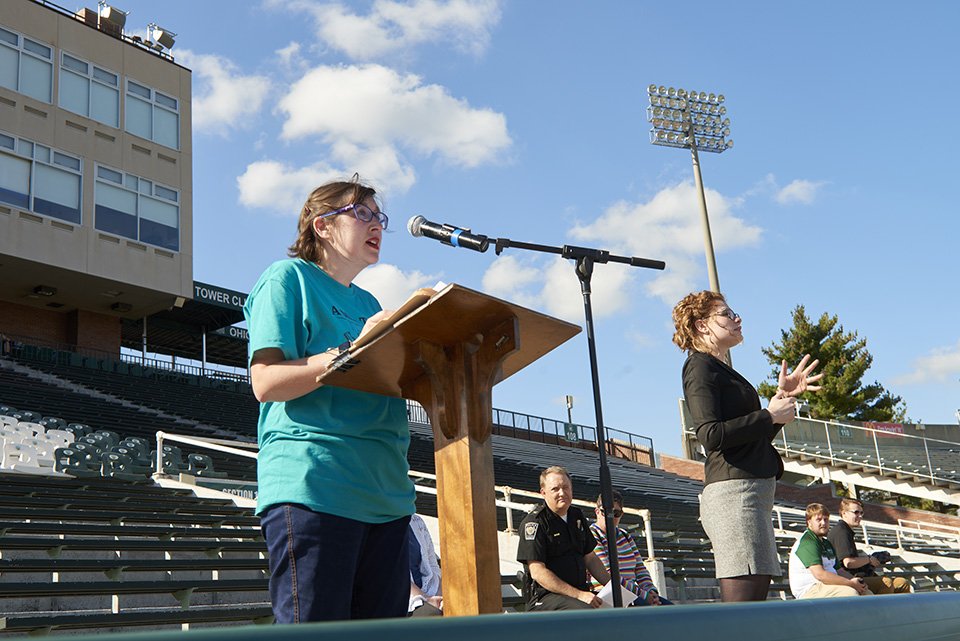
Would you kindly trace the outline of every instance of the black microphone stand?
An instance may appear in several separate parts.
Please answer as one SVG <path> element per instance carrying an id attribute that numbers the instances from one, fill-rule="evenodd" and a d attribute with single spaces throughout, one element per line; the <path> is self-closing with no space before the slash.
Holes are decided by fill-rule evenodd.
<path id="1" fill-rule="evenodd" d="M 607 460 L 607 446 L 602 415 L 601 399 L 591 299 L 591 281 L 594 264 L 613 262 L 660 270 L 665 268 L 665 262 L 649 259 L 611 255 L 608 251 L 567 245 L 560 247 L 519 242 L 504 238 L 496 238 L 495 251 L 498 256 L 506 247 L 557 254 L 567 259 L 575 260 L 575 271 L 580 282 L 583 299 L 596 419 L 597 442 L 600 462 L 599 478 L 604 509 L 607 549 L 614 607 L 623 607 L 622 596 L 619 589 L 620 583 L 619 560 L 616 542 L 617 534 L 613 521 L 612 483 Z"/>

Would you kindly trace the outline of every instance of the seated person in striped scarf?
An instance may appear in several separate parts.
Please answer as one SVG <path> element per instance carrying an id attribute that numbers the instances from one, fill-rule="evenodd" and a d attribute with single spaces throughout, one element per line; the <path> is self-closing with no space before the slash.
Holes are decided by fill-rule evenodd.
<path id="1" fill-rule="evenodd" d="M 658 605 L 672 605 L 674 604 L 659 594 L 643 562 L 640 551 L 631 536 L 618 526 L 623 515 L 623 495 L 618 491 L 613 491 L 612 497 L 614 506 L 612 516 L 617 535 L 616 545 L 619 559 L 619 567 L 621 583 L 638 597 L 631 605 L 635 606 Z M 597 542 L 594 552 L 609 571 L 609 563 L 607 545 L 605 511 L 602 502 L 602 497 L 598 496 L 596 503 L 596 522 L 590 525 L 590 529 Z M 593 580 L 593 587 L 600 588 L 600 584 Z"/>

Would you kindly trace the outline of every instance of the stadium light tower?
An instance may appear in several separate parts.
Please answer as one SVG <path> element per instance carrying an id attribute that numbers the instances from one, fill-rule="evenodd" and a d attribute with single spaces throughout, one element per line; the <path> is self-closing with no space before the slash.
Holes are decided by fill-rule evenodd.
<path id="1" fill-rule="evenodd" d="M 651 84 L 648 88 L 649 106 L 646 113 L 651 124 L 650 136 L 651 144 L 690 149 L 700 206 L 708 273 L 711 291 L 720 292 L 719 282 L 699 161 L 698 151 L 721 153 L 733 146 L 733 141 L 728 139 L 730 120 L 726 116 L 725 96 Z"/>

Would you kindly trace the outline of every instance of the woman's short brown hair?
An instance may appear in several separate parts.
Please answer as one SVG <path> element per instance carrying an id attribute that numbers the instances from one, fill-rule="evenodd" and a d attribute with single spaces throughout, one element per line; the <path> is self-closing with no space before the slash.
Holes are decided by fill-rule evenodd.
<path id="1" fill-rule="evenodd" d="M 675 327 L 675 332 L 672 340 L 679 348 L 688 352 L 699 351 L 707 351 L 707 347 L 696 327 L 696 321 L 704 319 L 708 317 L 717 303 L 726 303 L 725 298 L 721 293 L 704 290 L 689 294 L 679 301 L 673 310 L 672 315 Z"/>
<path id="2" fill-rule="evenodd" d="M 313 224 L 317 217 L 351 204 L 358 204 L 369 198 L 375 198 L 376 192 L 374 188 L 361 182 L 358 174 L 354 174 L 350 181 L 335 181 L 327 183 L 313 190 L 303 206 L 298 223 L 298 234 L 295 241 L 288 249 L 288 255 L 319 264 L 322 257 L 322 245 L 314 230 Z"/>

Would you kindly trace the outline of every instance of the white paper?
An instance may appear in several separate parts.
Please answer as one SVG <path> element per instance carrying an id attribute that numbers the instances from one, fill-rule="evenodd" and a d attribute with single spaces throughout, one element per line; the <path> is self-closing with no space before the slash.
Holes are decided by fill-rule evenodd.
<path id="1" fill-rule="evenodd" d="M 600 607 L 614 607 L 613 594 L 613 586 L 609 581 L 598 593 L 599 598 L 603 601 L 603 605 Z M 618 585 L 621 593 L 621 597 L 623 608 L 634 602 L 637 598 L 637 595 L 623 587 L 622 585 Z"/>

